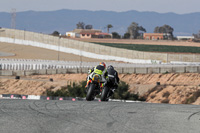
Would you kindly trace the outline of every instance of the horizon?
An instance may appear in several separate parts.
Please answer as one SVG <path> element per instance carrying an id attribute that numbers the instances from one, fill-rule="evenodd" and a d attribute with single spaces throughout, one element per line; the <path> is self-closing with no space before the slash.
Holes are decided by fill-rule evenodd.
<path id="1" fill-rule="evenodd" d="M 171 14 L 183 15 L 196 13 L 200 13 L 200 11 L 198 12 L 194 12 L 181 14 L 173 12 L 168 12 L 162 13 L 154 11 L 142 11 L 134 10 L 120 11 L 114 11 L 102 10 L 98 10 L 92 11 L 94 10 L 79 9 L 65 9 L 51 10 L 44 11 L 43 9 L 43 11 L 31 10 L 21 11 L 17 11 L 17 10 L 16 8 L 16 13 L 28 12 L 32 12 L 30 11 L 35 12 L 51 12 L 64 10 L 79 11 L 85 11 L 98 12 L 102 11 L 107 12 L 111 12 L 122 13 L 131 12 L 132 11 L 144 13 L 145 12 L 153 13 L 164 14 L 173 13 Z M 10 13 L 13 11 L 11 10 L 10 12 L 2 11 L 0 11 L 0 13 Z M 15 9 L 14 7 L 13 9 Z"/>
<path id="2" fill-rule="evenodd" d="M 16 9 L 17 12 L 31 11 L 54 11 L 64 9 L 78 10 L 99 11 L 103 10 L 103 11 L 124 12 L 133 10 L 141 12 L 150 12 L 165 13 L 186 14 L 198 12 L 200 12 L 200 8 L 199 7 L 200 1 L 198 0 L 170 0 L 166 1 L 156 0 L 100 0 L 102 1 L 96 0 L 56 0 L 58 1 L 52 0 L 21 0 L 0 0 L 1 2 L 0 8 L 0 12 L 5 12 L 9 13 L 12 9 Z"/>

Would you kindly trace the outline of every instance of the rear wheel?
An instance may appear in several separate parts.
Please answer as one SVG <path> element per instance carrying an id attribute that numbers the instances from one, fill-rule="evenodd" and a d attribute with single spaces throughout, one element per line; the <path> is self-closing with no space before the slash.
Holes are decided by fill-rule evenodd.
<path id="1" fill-rule="evenodd" d="M 94 99 L 93 97 L 93 93 L 95 88 L 95 85 L 94 84 L 90 84 L 89 88 L 87 92 L 86 99 L 88 101 L 90 101 Z"/>
<path id="2" fill-rule="evenodd" d="M 108 96 L 109 88 L 105 86 L 102 92 L 101 99 L 101 101 L 108 101 Z"/>

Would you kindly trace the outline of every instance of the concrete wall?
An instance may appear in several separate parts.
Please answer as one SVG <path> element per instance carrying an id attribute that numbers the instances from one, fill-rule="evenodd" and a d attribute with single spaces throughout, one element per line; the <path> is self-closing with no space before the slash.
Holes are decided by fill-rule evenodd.
<path id="1" fill-rule="evenodd" d="M 154 67 L 132 68 L 134 67 L 128 68 L 117 68 L 115 69 L 119 72 L 117 73 L 130 74 L 134 73 L 137 74 L 145 74 L 162 73 L 200 73 L 200 66 L 195 66 L 193 67 L 171 67 L 167 68 L 161 67 Z M 87 73 L 89 69 L 90 68 L 69 68 L 67 69 L 50 69 L 32 70 L 0 70 L 0 76 L 21 76 L 38 75 L 45 75 L 58 74 L 75 73 Z"/>
<path id="2" fill-rule="evenodd" d="M 115 48 L 104 46 L 99 45 L 91 43 L 77 41 L 64 38 L 61 38 L 43 34 L 26 31 L 7 29 L 2 28 L 0 33 L 0 37 L 5 37 L 12 38 L 11 42 L 16 44 L 17 39 L 29 41 L 34 42 L 39 42 L 44 44 L 48 44 L 54 46 L 53 49 L 57 50 L 59 45 L 60 48 L 61 46 L 61 50 L 62 52 L 66 51 L 63 49 L 62 51 L 62 48 L 70 48 L 83 51 L 88 52 L 89 52 L 101 55 L 107 55 L 111 56 L 124 58 L 129 59 L 141 59 L 148 60 L 146 59 L 153 60 L 159 60 L 163 62 L 177 61 L 188 62 L 200 62 L 200 55 L 194 54 L 187 55 L 183 54 L 169 54 L 163 53 L 143 52 L 138 51 L 123 49 Z M 34 45 L 40 47 L 40 44 L 36 43 Z M 77 53 L 81 55 L 80 51 Z M 121 59 L 119 60 L 123 60 L 125 59 Z M 127 62 L 129 61 L 128 59 Z"/>

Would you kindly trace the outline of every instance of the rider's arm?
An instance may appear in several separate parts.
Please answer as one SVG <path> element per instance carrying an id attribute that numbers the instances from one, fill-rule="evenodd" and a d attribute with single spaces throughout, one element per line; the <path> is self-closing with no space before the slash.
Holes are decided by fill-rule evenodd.
<path id="1" fill-rule="evenodd" d="M 104 73 L 106 80 L 110 79 L 108 77 L 108 73 L 106 69 L 105 75 Z"/>
<path id="2" fill-rule="evenodd" d="M 88 71 L 89 74 L 93 72 L 94 71 L 94 67 Z"/>

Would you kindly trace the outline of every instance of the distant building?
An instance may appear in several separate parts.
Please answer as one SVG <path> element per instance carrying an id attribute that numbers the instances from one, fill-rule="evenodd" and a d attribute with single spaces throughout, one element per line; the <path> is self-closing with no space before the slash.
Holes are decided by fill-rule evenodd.
<path id="1" fill-rule="evenodd" d="M 164 37 L 163 33 L 144 33 L 143 35 L 143 39 L 148 40 L 163 40 L 164 38 Z"/>
<path id="2" fill-rule="evenodd" d="M 177 36 L 177 38 L 176 36 L 177 40 L 190 40 L 194 39 L 194 36 Z"/>
<path id="3" fill-rule="evenodd" d="M 80 38 L 80 32 L 75 30 L 67 32 L 66 31 L 66 36 L 70 38 Z"/>
<path id="4" fill-rule="evenodd" d="M 171 37 L 171 35 L 167 33 L 144 33 L 143 35 L 143 39 L 148 40 L 169 40 Z"/>
<path id="5" fill-rule="evenodd" d="M 72 38 L 112 38 L 112 34 L 107 33 L 103 33 L 101 30 L 89 29 L 75 29 L 73 31 L 67 32 L 66 31 L 66 36 Z"/>

